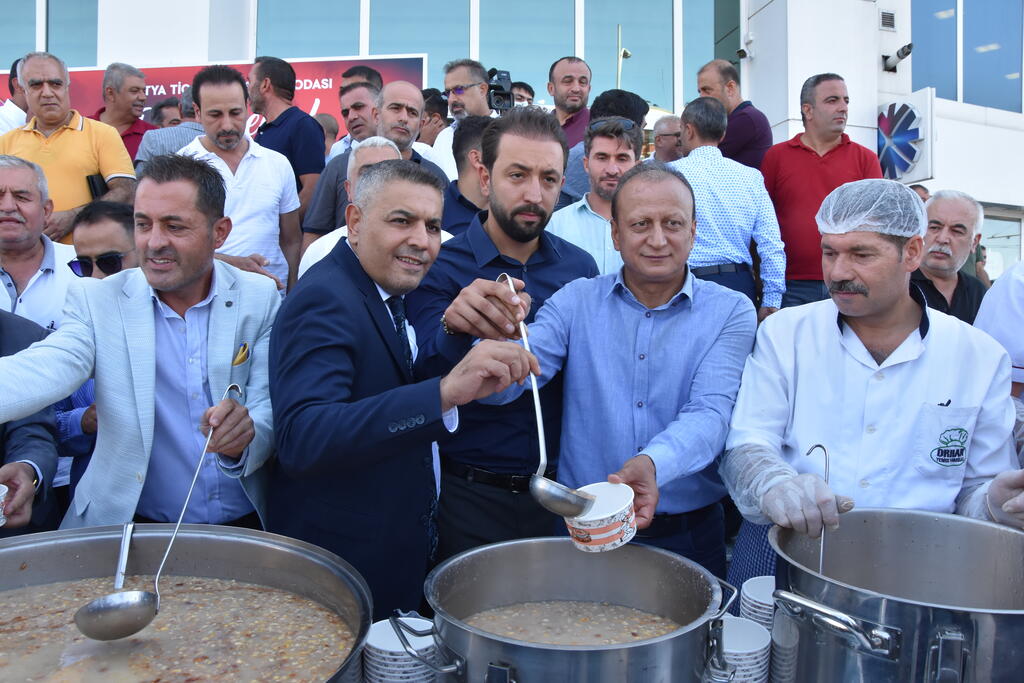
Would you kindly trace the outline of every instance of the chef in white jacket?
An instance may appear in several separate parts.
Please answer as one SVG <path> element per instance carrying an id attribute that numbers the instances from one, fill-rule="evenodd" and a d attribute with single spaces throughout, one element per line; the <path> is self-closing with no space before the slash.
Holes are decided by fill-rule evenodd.
<path id="1" fill-rule="evenodd" d="M 921 292 L 909 280 L 922 258 L 926 216 L 915 192 L 895 181 L 872 179 L 843 184 L 825 199 L 817 215 L 823 255 L 823 271 L 832 299 L 780 311 L 762 324 L 744 372 L 719 473 L 746 520 L 735 548 L 731 579 L 774 573 L 774 556 L 764 539 L 772 522 L 817 537 L 824 526 L 837 527 L 840 514 L 855 506 L 933 510 L 1024 526 L 1024 473 L 1018 470 L 1011 437 L 1015 414 L 1009 395 L 1011 365 L 1005 351 L 992 338 L 957 319 L 928 308 Z M 825 460 L 821 449 L 807 454 L 817 443 L 826 447 L 830 460 L 830 483 L 824 481 Z"/>

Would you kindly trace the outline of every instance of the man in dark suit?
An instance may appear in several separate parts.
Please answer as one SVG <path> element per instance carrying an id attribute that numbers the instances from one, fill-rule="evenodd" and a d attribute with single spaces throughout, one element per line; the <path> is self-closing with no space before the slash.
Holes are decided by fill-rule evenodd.
<path id="1" fill-rule="evenodd" d="M 530 371 L 539 371 L 535 359 L 514 343 L 493 341 L 480 342 L 443 378 L 423 379 L 415 375 L 415 332 L 405 318 L 403 295 L 417 287 L 440 250 L 443 182 L 411 161 L 388 160 L 363 169 L 346 213 L 349 237 L 307 272 L 283 304 L 271 337 L 270 378 L 278 455 L 268 502 L 268 530 L 312 542 L 342 556 L 365 577 L 373 593 L 374 619 L 386 618 L 395 608 L 413 609 L 421 605 L 422 585 L 436 542 L 434 527 L 435 489 L 431 443 L 457 428 L 457 407 L 525 379 Z M 495 295 L 493 301 L 521 321 L 529 300 L 509 294 Z"/>
<path id="2" fill-rule="evenodd" d="M 0 530 L 0 537 L 14 535 L 18 528 L 25 527 L 24 531 L 41 531 L 56 528 L 56 509 L 47 494 L 56 470 L 57 461 L 55 416 L 51 406 L 22 419 L 0 424 L 0 483 L 10 488 L 2 509 L 7 522 Z M 14 354 L 46 336 L 45 330 L 30 320 L 0 310 L 0 357 Z"/>

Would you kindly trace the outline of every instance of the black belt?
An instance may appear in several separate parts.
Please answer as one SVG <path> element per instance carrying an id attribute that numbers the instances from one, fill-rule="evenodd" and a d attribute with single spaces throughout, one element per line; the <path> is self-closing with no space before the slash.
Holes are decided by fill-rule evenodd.
<path id="1" fill-rule="evenodd" d="M 529 491 L 529 486 L 532 474 L 525 475 L 497 473 L 484 469 L 471 466 L 448 459 L 442 458 L 441 463 L 441 471 L 467 481 L 480 483 L 516 493 L 523 493 Z M 550 471 L 545 475 L 554 478 L 554 471 Z"/>
<path id="2" fill-rule="evenodd" d="M 645 529 L 637 532 L 637 536 L 645 538 L 654 538 L 676 534 L 693 528 L 701 524 L 721 507 L 721 503 L 717 501 L 702 508 L 687 512 L 671 514 L 658 514 L 654 515 L 651 525 Z"/>
<path id="3" fill-rule="evenodd" d="M 713 266 L 690 268 L 690 272 L 696 277 L 702 277 L 706 276 L 726 273 L 745 272 L 751 271 L 750 265 L 743 263 L 727 263 Z"/>

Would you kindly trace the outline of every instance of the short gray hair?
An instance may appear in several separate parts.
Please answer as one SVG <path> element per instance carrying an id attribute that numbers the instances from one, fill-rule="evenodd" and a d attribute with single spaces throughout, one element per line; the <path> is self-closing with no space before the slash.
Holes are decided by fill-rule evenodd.
<path id="1" fill-rule="evenodd" d="M 9 168 L 25 168 L 33 171 L 36 176 L 36 183 L 42 202 L 46 202 L 49 197 L 47 180 L 43 169 L 37 164 L 31 161 L 12 155 L 0 155 L 0 169 Z"/>
<path id="2" fill-rule="evenodd" d="M 485 83 L 488 82 L 487 70 L 480 62 L 469 58 L 465 58 L 451 61 L 445 64 L 443 68 L 443 72 L 446 76 L 455 69 L 464 67 L 468 69 L 472 78 L 476 79 Z"/>
<path id="3" fill-rule="evenodd" d="M 387 185 L 396 181 L 404 181 L 433 188 L 442 196 L 448 184 L 441 181 L 438 177 L 415 162 L 399 159 L 401 160 L 386 160 L 366 167 L 357 181 L 353 190 L 352 202 L 362 211 L 366 211 L 380 190 Z"/>
<path id="4" fill-rule="evenodd" d="M 728 115 L 723 104 L 715 98 L 703 96 L 695 99 L 687 104 L 680 118 L 683 124 L 689 124 L 695 129 L 697 134 L 702 140 L 717 143 L 721 141 L 725 136 L 728 124 Z"/>
<path id="5" fill-rule="evenodd" d="M 936 200 L 943 200 L 952 201 L 957 200 L 962 201 L 972 206 L 977 215 L 972 234 L 977 234 L 982 228 L 984 221 L 984 207 L 972 196 L 964 192 L 956 190 L 939 190 L 930 196 L 924 205 L 926 211 Z"/>
<path id="6" fill-rule="evenodd" d="M 24 89 L 27 85 L 23 78 L 23 71 L 25 63 L 30 59 L 39 58 L 49 59 L 55 61 L 61 68 L 64 75 L 65 84 L 70 86 L 70 78 L 68 68 L 65 62 L 54 54 L 43 51 L 34 51 L 28 53 L 18 62 L 17 69 L 17 77 L 19 82 Z"/>
<path id="7" fill-rule="evenodd" d="M 124 85 L 124 82 L 127 77 L 135 77 L 145 79 L 145 74 L 140 70 L 130 65 L 123 63 L 116 62 L 109 64 L 105 71 L 102 83 L 102 90 L 104 93 L 107 87 L 112 87 L 116 92 L 120 92 Z"/>
<path id="8" fill-rule="evenodd" d="M 402 154 L 394 142 L 382 136 L 375 135 L 361 141 L 353 142 L 350 149 L 346 172 L 346 178 L 351 178 L 357 165 L 356 156 L 357 150 L 365 148 L 389 148 L 393 150 L 400 159 Z"/>
<path id="9" fill-rule="evenodd" d="M 655 135 L 663 134 L 663 131 L 667 128 L 670 123 L 680 124 L 681 122 L 680 117 L 673 115 L 666 115 L 656 121 L 653 127 L 653 131 Z"/>

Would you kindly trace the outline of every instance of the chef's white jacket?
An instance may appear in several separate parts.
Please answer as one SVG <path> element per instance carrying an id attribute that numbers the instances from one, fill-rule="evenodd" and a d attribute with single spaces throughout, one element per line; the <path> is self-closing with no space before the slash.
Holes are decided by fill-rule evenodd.
<path id="1" fill-rule="evenodd" d="M 768 447 L 799 472 L 824 475 L 824 459 L 820 450 L 805 456 L 811 445 L 824 444 L 830 456 L 830 487 L 835 493 L 853 497 L 858 507 L 884 507 L 953 512 L 960 489 L 987 482 L 999 472 L 1016 468 L 1011 436 L 1015 413 L 1010 397 L 1010 364 L 1007 354 L 991 337 L 952 317 L 924 307 L 921 325 L 879 366 L 851 328 L 841 322 L 836 304 L 828 300 L 779 311 L 765 320 L 758 331 L 755 348 L 746 363 L 728 437 L 727 450 L 747 443 Z"/>

